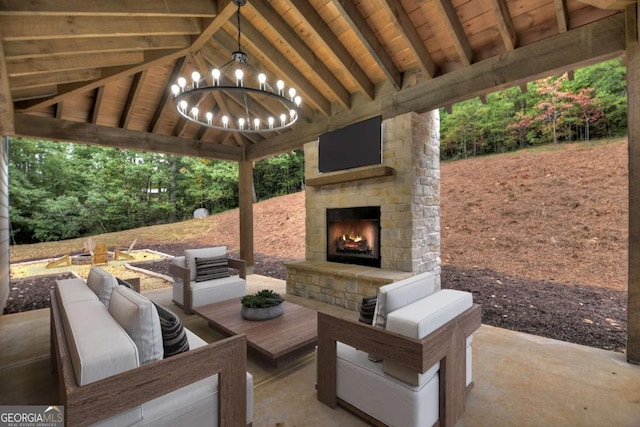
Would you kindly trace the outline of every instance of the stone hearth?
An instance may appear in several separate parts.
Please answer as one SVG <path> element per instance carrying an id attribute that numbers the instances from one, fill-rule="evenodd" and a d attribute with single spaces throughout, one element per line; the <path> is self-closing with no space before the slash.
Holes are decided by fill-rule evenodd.
<path id="1" fill-rule="evenodd" d="M 376 294 L 378 287 L 421 272 L 432 271 L 437 273 L 439 288 L 440 256 L 440 224 L 439 116 L 437 110 L 422 114 L 408 113 L 383 121 L 383 164 L 322 174 L 318 173 L 318 141 L 305 144 L 306 210 L 306 260 L 287 264 L 287 293 L 357 310 L 362 297 Z M 327 262 L 326 208 L 362 207 L 360 206 L 380 206 L 380 244 L 381 268 Z"/>

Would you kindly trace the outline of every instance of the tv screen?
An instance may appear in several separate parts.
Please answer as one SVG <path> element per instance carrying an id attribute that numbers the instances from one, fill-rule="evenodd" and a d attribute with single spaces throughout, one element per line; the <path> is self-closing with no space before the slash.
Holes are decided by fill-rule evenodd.
<path id="1" fill-rule="evenodd" d="M 320 173 L 342 170 L 382 163 L 382 117 L 378 116 L 319 136 L 319 158 L 318 165 Z"/>

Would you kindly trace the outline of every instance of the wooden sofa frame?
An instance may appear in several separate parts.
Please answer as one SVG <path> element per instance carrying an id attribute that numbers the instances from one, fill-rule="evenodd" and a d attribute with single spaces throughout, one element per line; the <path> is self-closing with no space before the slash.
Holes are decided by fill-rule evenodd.
<path id="1" fill-rule="evenodd" d="M 169 266 L 169 274 L 182 280 L 183 286 L 183 305 L 173 299 L 173 303 L 180 307 L 186 315 L 192 314 L 192 307 L 190 283 L 191 283 L 190 274 L 190 269 L 179 266 L 172 263 Z M 228 258 L 228 267 L 239 271 L 239 277 L 246 280 L 246 262 L 240 259 Z"/>
<path id="2" fill-rule="evenodd" d="M 59 401 L 65 408 L 65 425 L 74 426 L 84 426 L 92 424 L 215 374 L 219 374 L 218 389 L 218 426 L 243 427 L 247 425 L 246 418 L 247 396 L 246 392 L 247 344 L 245 335 L 238 335 L 191 350 L 164 360 L 158 361 L 82 386 L 78 386 L 72 364 L 59 306 L 58 287 L 51 291 L 51 355 L 53 372 L 58 374 Z"/>
<path id="3" fill-rule="evenodd" d="M 318 313 L 317 393 L 318 400 L 333 409 L 339 404 L 374 425 L 381 426 L 386 425 L 337 397 L 336 388 L 337 353 L 336 345 L 338 341 L 388 360 L 392 360 L 416 372 L 423 373 L 440 361 L 439 381 L 440 399 L 439 426 L 449 427 L 454 425 L 464 412 L 465 397 L 474 385 L 466 386 L 466 338 L 481 326 L 481 307 L 475 305 L 424 338 L 419 340 L 361 323 L 339 318 L 323 313 Z"/>

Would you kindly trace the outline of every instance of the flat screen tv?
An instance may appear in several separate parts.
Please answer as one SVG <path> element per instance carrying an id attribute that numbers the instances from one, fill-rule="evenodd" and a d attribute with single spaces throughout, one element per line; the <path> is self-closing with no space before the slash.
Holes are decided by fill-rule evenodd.
<path id="1" fill-rule="evenodd" d="M 343 128 L 320 135 L 319 140 L 319 158 L 318 165 L 320 173 L 342 170 L 382 163 L 382 120 L 381 115 L 373 118 L 350 125 Z"/>

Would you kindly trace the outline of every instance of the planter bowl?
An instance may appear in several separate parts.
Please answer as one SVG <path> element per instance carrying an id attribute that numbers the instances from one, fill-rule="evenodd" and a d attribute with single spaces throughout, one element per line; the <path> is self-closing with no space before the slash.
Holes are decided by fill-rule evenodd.
<path id="1" fill-rule="evenodd" d="M 243 306 L 241 308 L 241 314 L 243 318 L 247 320 L 258 321 L 267 320 L 275 318 L 283 314 L 284 310 L 284 304 L 282 303 L 276 306 L 261 308 L 251 308 Z"/>

